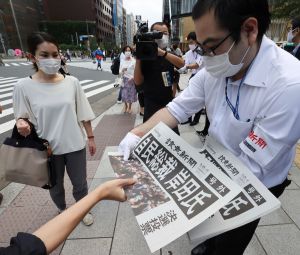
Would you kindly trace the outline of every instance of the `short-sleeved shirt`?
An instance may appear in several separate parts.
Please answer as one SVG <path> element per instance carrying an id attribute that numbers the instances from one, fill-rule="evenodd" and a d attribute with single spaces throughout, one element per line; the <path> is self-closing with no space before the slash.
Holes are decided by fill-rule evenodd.
<path id="1" fill-rule="evenodd" d="M 198 69 L 194 69 L 192 70 L 192 74 L 195 74 L 201 70 L 203 66 L 202 61 L 202 57 L 198 54 L 195 52 L 191 50 L 189 50 L 185 55 L 185 65 L 196 64 L 198 64 Z"/>
<path id="2" fill-rule="evenodd" d="M 10 246 L 9 246 L 5 248 L 0 248 L 0 255 L 33 255 L 31 254 L 38 255 L 45 255 L 47 254 L 45 245 L 44 244 L 39 238 L 34 235 L 26 233 L 18 233 L 17 236 L 12 238 L 10 242 Z"/>
<path id="3" fill-rule="evenodd" d="M 150 61 L 142 61 L 142 73 L 144 77 L 143 90 L 144 88 L 144 95 L 145 97 L 162 105 L 169 103 L 173 99 L 172 92 L 172 86 L 165 87 L 163 79 L 162 72 L 169 72 L 171 79 L 173 79 L 174 75 L 174 65 L 173 65 L 163 57 L 158 56 L 156 60 Z M 173 81 L 170 82 L 173 83 Z"/>
<path id="4" fill-rule="evenodd" d="M 58 155 L 76 151 L 83 149 L 85 146 L 84 134 L 81 125 L 81 121 L 89 121 L 95 118 L 95 116 L 84 92 L 78 80 L 74 77 L 70 76 L 66 76 L 62 81 L 55 83 L 41 83 L 33 80 L 29 77 L 19 80 L 14 89 L 13 96 L 13 102 L 14 114 L 16 119 L 23 118 L 28 118 L 34 125 L 39 137 L 48 140 L 53 150 L 53 154 Z"/>
<path id="5" fill-rule="evenodd" d="M 287 176 L 295 155 L 295 147 L 300 137 L 300 109 L 299 105 L 300 85 L 300 62 L 290 54 L 279 47 L 267 37 L 263 37 L 259 51 L 240 89 L 239 112 L 240 119 L 235 117 L 226 100 L 225 92 L 226 78 L 214 78 L 204 68 L 192 78 L 188 87 L 167 106 L 172 115 L 181 123 L 186 121 L 188 117 L 197 112 L 205 106 L 210 123 L 209 135 L 224 146 L 240 159 L 268 188 L 281 184 Z M 237 98 L 238 88 L 241 81 L 232 81 L 228 79 L 228 98 L 234 106 Z"/>

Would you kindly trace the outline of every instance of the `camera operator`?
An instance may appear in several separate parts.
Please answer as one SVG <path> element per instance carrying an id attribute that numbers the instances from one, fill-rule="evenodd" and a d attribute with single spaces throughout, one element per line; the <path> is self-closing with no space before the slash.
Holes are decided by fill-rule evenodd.
<path id="1" fill-rule="evenodd" d="M 173 98 L 173 93 L 172 88 L 174 76 L 174 66 L 180 68 L 184 66 L 184 62 L 182 58 L 178 57 L 167 50 L 169 43 L 169 32 L 168 28 L 166 24 L 162 22 L 155 22 L 151 27 L 151 31 L 159 31 L 163 33 L 163 37 L 160 39 L 155 39 L 155 41 L 158 45 L 158 57 L 154 60 L 143 60 L 137 59 L 134 74 L 134 79 L 136 86 L 141 86 L 143 83 L 144 97 L 144 115 L 143 122 L 145 122 L 156 112 L 167 105 Z M 172 129 L 179 134 L 178 127 Z"/>

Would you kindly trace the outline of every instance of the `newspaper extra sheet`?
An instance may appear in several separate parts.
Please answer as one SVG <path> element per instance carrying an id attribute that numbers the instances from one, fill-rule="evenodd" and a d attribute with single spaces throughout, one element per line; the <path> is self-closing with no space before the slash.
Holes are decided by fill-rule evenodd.
<path id="1" fill-rule="evenodd" d="M 237 196 L 208 219 L 188 233 L 190 239 L 192 244 L 198 244 L 212 237 L 253 221 L 279 208 L 280 206 L 280 202 L 256 177 L 243 163 L 230 152 L 221 145 L 212 139 L 208 137 L 205 145 L 200 152 L 201 155 L 205 155 L 205 158 L 210 161 L 214 161 L 214 165 L 241 187 L 241 191 Z M 212 184 L 217 181 L 211 179 Z"/>
<path id="2" fill-rule="evenodd" d="M 197 151 L 176 134 L 163 123 L 160 123 L 143 137 L 134 150 L 134 155 L 139 162 L 134 161 L 122 162 L 122 157 L 109 157 L 115 172 L 121 177 L 137 177 L 138 183 L 131 189 L 127 190 L 127 196 L 133 210 L 142 233 L 152 253 L 165 246 L 197 226 L 226 205 L 241 192 L 240 186 L 234 183 L 228 175 L 217 167 L 213 161 L 207 160 L 206 155 Z"/>

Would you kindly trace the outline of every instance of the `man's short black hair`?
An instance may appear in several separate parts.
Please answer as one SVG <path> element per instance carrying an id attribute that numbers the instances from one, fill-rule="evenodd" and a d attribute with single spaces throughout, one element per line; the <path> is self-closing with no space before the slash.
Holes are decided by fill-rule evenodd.
<path id="1" fill-rule="evenodd" d="M 296 17 L 293 19 L 292 20 L 292 30 L 293 30 L 300 27 L 300 16 Z"/>
<path id="2" fill-rule="evenodd" d="M 187 37 L 187 40 L 191 40 L 196 41 L 197 40 L 196 35 L 196 33 L 194 32 L 190 32 Z"/>
<path id="3" fill-rule="evenodd" d="M 232 37 L 237 41 L 240 39 L 240 35 L 241 27 L 243 23 L 247 18 L 252 17 L 256 18 L 258 22 L 258 39 L 260 40 L 266 32 L 268 30 L 271 20 L 270 16 L 268 0 L 198 0 L 193 9 L 192 14 L 193 19 L 197 20 L 208 12 L 213 11 L 217 20 L 218 24 L 222 29 L 226 29 L 232 33 Z"/>
<path id="4" fill-rule="evenodd" d="M 150 29 L 150 31 L 153 31 L 154 30 L 154 26 L 159 25 L 160 26 L 164 26 L 168 27 L 168 25 L 166 23 L 162 22 L 156 22 L 153 24 L 152 25 Z"/>

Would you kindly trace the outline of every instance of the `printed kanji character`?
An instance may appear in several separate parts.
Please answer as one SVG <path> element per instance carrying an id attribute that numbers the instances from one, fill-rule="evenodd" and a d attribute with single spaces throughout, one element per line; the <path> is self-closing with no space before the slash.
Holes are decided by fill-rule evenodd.
<path id="1" fill-rule="evenodd" d="M 170 221 L 171 222 L 175 222 L 173 221 L 177 220 L 177 215 L 174 210 L 170 210 L 170 211 L 166 213 Z"/>
<path id="2" fill-rule="evenodd" d="M 244 200 L 239 196 L 240 197 L 238 197 L 222 208 L 225 210 L 223 214 L 225 216 L 229 216 L 231 211 L 234 210 L 238 211 L 242 208 L 239 207 L 242 205 L 247 205 L 248 203 L 248 202 Z"/>
<path id="3" fill-rule="evenodd" d="M 185 182 L 190 176 L 190 175 L 189 171 L 183 168 L 179 173 L 170 180 L 164 183 L 166 185 L 166 189 L 168 190 L 171 189 L 175 190 Z"/>
<path id="4" fill-rule="evenodd" d="M 229 162 L 226 166 L 226 168 L 231 169 L 233 167 L 232 163 Z"/>
<path id="5" fill-rule="evenodd" d="M 174 151 L 179 155 L 181 152 L 181 147 L 179 146 L 175 146 L 175 147 Z"/>
<path id="6" fill-rule="evenodd" d="M 178 163 L 178 162 L 173 156 L 169 157 L 155 173 L 156 176 L 157 174 L 157 178 L 161 181 L 165 179 L 165 177 L 173 171 L 174 171 Z"/>
<path id="7" fill-rule="evenodd" d="M 159 146 L 155 141 L 152 141 L 151 143 L 143 153 L 142 152 L 141 158 L 146 158 L 146 162 L 147 164 L 151 161 L 152 157 L 156 154 L 156 151 Z"/>
<path id="8" fill-rule="evenodd" d="M 247 193 L 250 194 L 254 193 L 256 190 L 252 185 L 251 188 L 250 186 L 247 190 Z"/>
<path id="9" fill-rule="evenodd" d="M 234 167 L 231 169 L 230 168 L 230 172 L 235 176 L 239 174 L 238 170 Z"/>
<path id="10" fill-rule="evenodd" d="M 158 218 L 160 222 L 161 226 L 163 226 L 163 227 L 171 223 L 170 222 L 170 221 L 166 213 L 163 215 L 158 216 Z"/>
<path id="11" fill-rule="evenodd" d="M 148 220 L 145 224 L 141 224 L 140 227 L 142 231 L 144 236 L 145 236 L 153 232 L 153 230 Z"/>
<path id="12" fill-rule="evenodd" d="M 222 184 L 222 185 L 219 186 L 215 189 L 219 192 L 217 193 L 224 193 L 226 190 L 226 186 Z"/>
<path id="13" fill-rule="evenodd" d="M 267 144 L 264 139 L 260 138 L 259 138 L 257 142 L 254 144 L 256 144 L 262 149 L 264 149 L 267 145 Z"/>
<path id="14" fill-rule="evenodd" d="M 221 155 L 218 159 L 222 162 L 225 160 L 226 160 L 225 156 Z"/>
<path id="15" fill-rule="evenodd" d="M 212 176 L 214 177 L 209 178 L 209 182 L 208 180 L 209 185 L 213 186 L 211 185 L 213 185 L 218 181 L 216 177 Z"/>
<path id="16" fill-rule="evenodd" d="M 253 142 L 258 140 L 258 136 L 253 132 L 255 131 L 251 131 L 248 136 L 251 141 L 253 141 Z"/>
<path id="17" fill-rule="evenodd" d="M 161 226 L 160 221 L 156 218 L 152 219 L 152 221 L 151 219 L 150 224 L 154 232 L 157 228 L 159 230 Z"/>
<path id="18" fill-rule="evenodd" d="M 172 192 L 177 198 L 177 199 L 179 202 L 187 198 L 198 190 L 200 189 L 200 185 L 196 180 L 192 179 L 190 179 L 187 183 L 180 188 Z"/>
<path id="19" fill-rule="evenodd" d="M 148 137 L 145 139 L 136 147 L 135 151 L 139 156 L 140 154 L 147 145 L 148 145 L 151 140 L 151 139 L 152 138 Z"/>
<path id="20" fill-rule="evenodd" d="M 253 200 L 257 203 L 259 203 L 262 199 L 263 201 L 263 197 L 259 194 L 255 196 L 254 195 Z"/>
<path id="21" fill-rule="evenodd" d="M 189 157 L 186 153 L 185 151 L 182 151 L 179 156 L 185 161 L 188 159 L 189 159 Z"/>
<path id="22" fill-rule="evenodd" d="M 187 163 L 192 167 L 195 167 L 197 163 L 193 158 L 190 158 Z"/>
<path id="23" fill-rule="evenodd" d="M 167 152 L 163 149 L 165 148 L 160 148 L 157 153 L 154 157 L 155 158 L 152 158 L 148 165 L 148 169 L 149 167 L 150 171 L 154 171 L 153 172 L 158 170 L 158 169 L 161 165 L 166 159 L 168 155 Z"/>
<path id="24" fill-rule="evenodd" d="M 195 208 L 198 204 L 199 205 L 203 206 L 205 204 L 204 199 L 207 198 L 211 198 L 212 195 L 201 190 L 198 194 L 189 199 L 189 200 L 181 202 L 180 204 L 183 206 L 188 208 L 187 215 L 194 213 L 194 206 Z"/>

